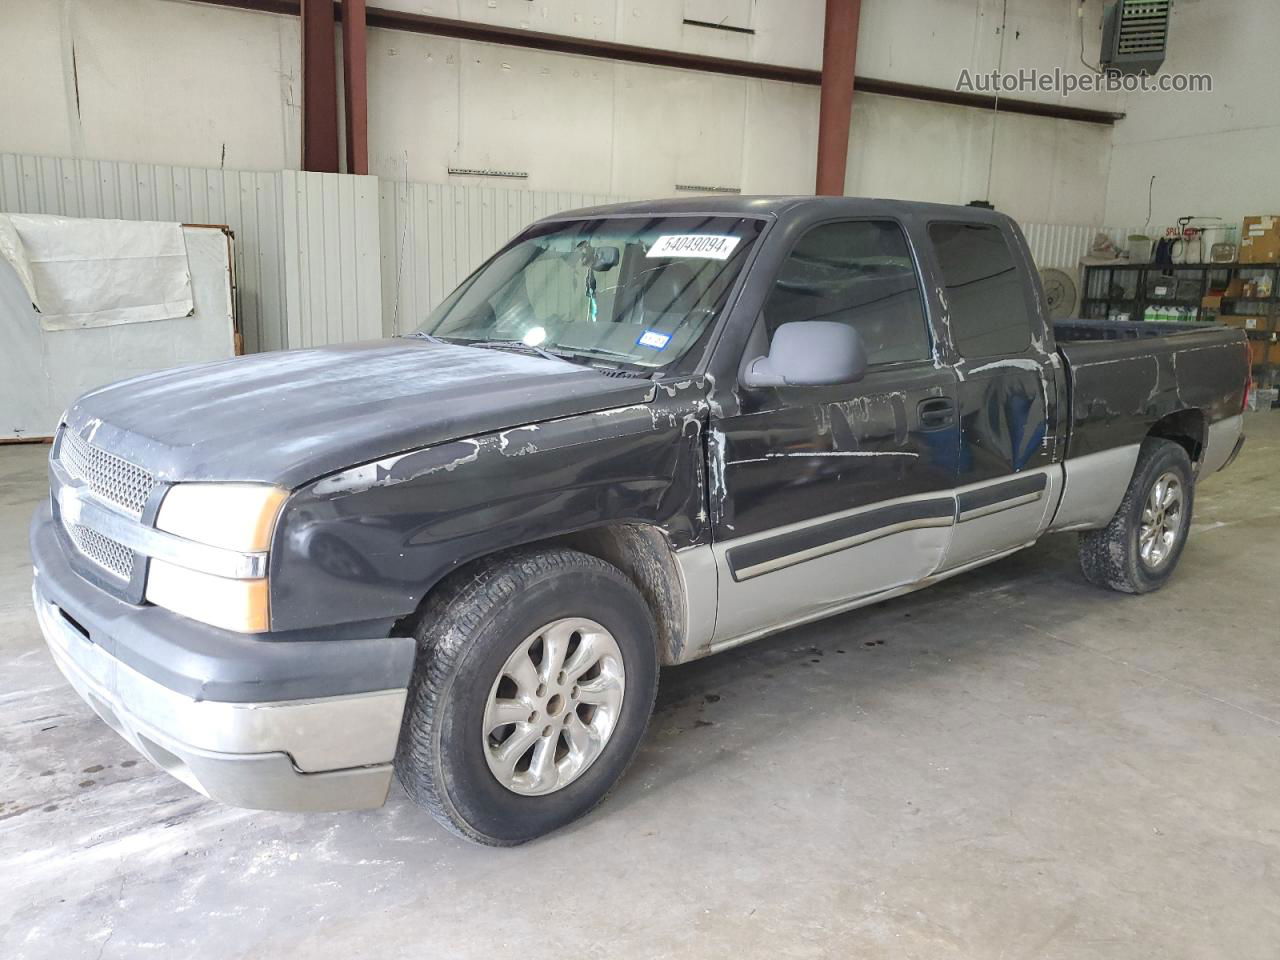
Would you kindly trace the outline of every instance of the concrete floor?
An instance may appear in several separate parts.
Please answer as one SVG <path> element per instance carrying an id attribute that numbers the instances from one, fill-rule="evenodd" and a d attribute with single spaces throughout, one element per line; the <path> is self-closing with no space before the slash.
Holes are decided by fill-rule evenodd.
<path id="1" fill-rule="evenodd" d="M 384 810 L 356 814 L 287 816 L 215 806 L 144 763 L 73 695 L 48 659 L 29 609 L 25 522 L 44 489 L 44 448 L 0 448 L 0 957 L 10 958 L 269 957 L 734 957 L 738 956 L 900 958 L 1276 957 L 1280 930 L 1280 413 L 1251 415 L 1242 459 L 1199 491 L 1194 534 L 1174 583 L 1161 593 L 1137 598 L 1092 589 L 1077 573 L 1073 536 L 1057 536 L 1022 554 L 916 595 L 808 627 L 666 673 L 657 714 L 638 760 L 608 803 L 565 832 L 516 850 L 481 849 L 451 838 L 395 788 Z"/>

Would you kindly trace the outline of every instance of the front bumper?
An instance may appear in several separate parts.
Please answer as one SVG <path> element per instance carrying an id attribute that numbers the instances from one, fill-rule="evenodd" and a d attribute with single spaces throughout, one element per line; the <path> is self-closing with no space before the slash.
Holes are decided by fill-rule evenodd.
<path id="1" fill-rule="evenodd" d="M 56 663 L 80 696 L 105 722 L 156 765 L 210 798 L 244 808 L 303 811 L 362 809 L 382 805 L 389 788 L 412 658 L 402 638 L 347 641 L 238 640 L 242 644 L 256 644 L 270 661 L 262 673 L 279 677 L 292 659 L 295 677 L 262 686 L 262 699 L 247 699 L 248 682 L 220 685 L 233 699 L 208 699 L 199 693 L 202 669 L 227 672 L 226 663 L 193 654 L 181 635 L 183 619 L 167 615 L 160 621 L 169 629 L 161 645 L 138 620 L 167 612 L 120 602 L 77 576 L 66 563 L 46 506 L 32 524 L 32 550 L 36 565 L 33 598 L 39 625 Z M 343 647 L 353 655 L 381 653 L 386 675 L 403 678 L 403 683 L 378 689 L 333 691 L 332 664 L 315 665 L 316 652 L 341 656 Z M 190 633 L 203 638 L 206 631 L 192 623 Z M 303 695 L 309 679 L 319 695 Z M 246 674 L 252 667 L 238 662 L 235 672 Z M 271 696 L 272 690 L 288 690 L 287 697 Z"/>

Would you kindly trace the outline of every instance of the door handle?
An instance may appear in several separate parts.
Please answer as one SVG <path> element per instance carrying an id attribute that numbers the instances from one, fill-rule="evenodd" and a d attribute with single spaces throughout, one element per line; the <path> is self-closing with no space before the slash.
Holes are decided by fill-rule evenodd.
<path id="1" fill-rule="evenodd" d="M 918 415 L 921 426 L 925 428 L 938 428 L 950 425 L 954 420 L 955 410 L 953 402 L 947 398 L 931 398 L 921 401 L 918 405 Z"/>

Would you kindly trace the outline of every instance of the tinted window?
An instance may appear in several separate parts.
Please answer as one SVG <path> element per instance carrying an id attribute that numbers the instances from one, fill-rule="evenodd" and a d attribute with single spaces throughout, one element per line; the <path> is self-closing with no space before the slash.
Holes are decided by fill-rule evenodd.
<path id="1" fill-rule="evenodd" d="M 1030 345 L 1030 324 L 1024 296 L 1023 281 L 1004 236 L 997 227 L 987 225 L 934 223 L 929 228 L 945 282 L 951 333 L 958 352 L 965 358 L 998 356 L 1024 352 Z"/>
<path id="2" fill-rule="evenodd" d="M 850 221 L 817 226 L 803 236 L 783 265 L 763 313 L 770 336 L 783 323 L 811 320 L 838 321 L 855 327 L 861 335 L 870 365 L 924 359 L 931 356 L 929 336 L 913 260 L 900 226 L 890 221 Z"/>

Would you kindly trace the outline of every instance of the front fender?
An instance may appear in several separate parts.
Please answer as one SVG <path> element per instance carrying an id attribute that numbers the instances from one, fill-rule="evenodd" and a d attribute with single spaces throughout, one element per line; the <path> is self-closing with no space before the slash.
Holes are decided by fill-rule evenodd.
<path id="1" fill-rule="evenodd" d="M 270 565 L 272 630 L 279 631 L 348 622 L 397 618 L 413 613 L 433 586 L 460 565 L 497 551 L 606 524 L 639 522 L 662 530 L 674 548 L 707 541 L 704 436 L 707 413 L 705 385 L 696 379 L 659 387 L 651 402 L 523 426 L 403 453 L 319 479 L 295 492 L 287 503 L 274 534 Z"/>

